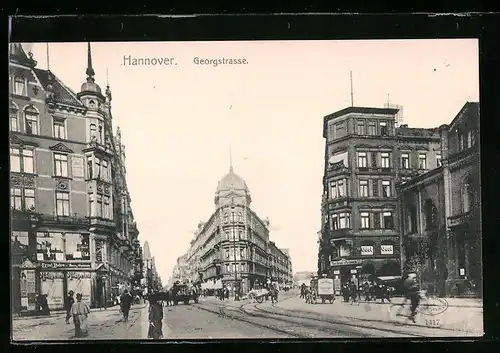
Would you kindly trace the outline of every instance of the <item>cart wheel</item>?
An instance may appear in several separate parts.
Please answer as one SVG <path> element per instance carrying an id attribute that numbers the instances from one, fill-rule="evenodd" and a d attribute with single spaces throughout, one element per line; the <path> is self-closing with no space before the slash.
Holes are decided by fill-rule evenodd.
<path id="1" fill-rule="evenodd" d="M 256 301 L 259 303 L 262 303 L 263 301 L 263 297 L 256 297 Z"/>
<path id="2" fill-rule="evenodd" d="M 330 299 L 330 303 L 331 305 L 334 301 L 334 299 Z"/>

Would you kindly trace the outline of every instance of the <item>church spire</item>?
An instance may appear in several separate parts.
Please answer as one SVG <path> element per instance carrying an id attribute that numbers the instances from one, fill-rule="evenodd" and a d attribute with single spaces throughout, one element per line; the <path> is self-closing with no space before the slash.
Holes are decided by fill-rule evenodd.
<path id="1" fill-rule="evenodd" d="M 230 167 L 229 169 L 230 173 L 233 173 L 233 169 L 232 158 L 232 152 L 230 147 Z"/>
<path id="2" fill-rule="evenodd" d="M 87 82 L 95 82 L 95 80 L 93 76 L 95 75 L 94 69 L 92 67 L 92 62 L 91 49 L 90 42 L 88 42 L 88 66 L 86 71 L 87 77 Z"/>

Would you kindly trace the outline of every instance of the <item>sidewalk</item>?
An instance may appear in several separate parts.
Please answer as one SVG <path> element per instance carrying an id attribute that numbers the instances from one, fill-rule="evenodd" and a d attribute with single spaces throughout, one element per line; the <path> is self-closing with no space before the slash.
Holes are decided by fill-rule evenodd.
<path id="1" fill-rule="evenodd" d="M 399 324 L 403 324 L 407 322 L 407 318 L 396 315 L 403 300 L 402 298 L 394 298 L 393 303 L 380 304 L 382 302 L 359 302 L 353 305 L 343 302 L 339 296 L 334 303 L 319 304 L 306 304 L 304 300 L 295 295 L 294 297 L 282 300 L 269 309 L 273 310 L 275 309 L 288 311 L 301 312 L 308 314 L 319 315 L 327 317 L 341 317 L 361 320 Z M 469 302 L 469 299 L 460 299 L 450 300 L 450 305 L 446 306 L 442 305 L 437 311 L 426 309 L 423 305 L 416 317 L 416 323 L 411 325 L 457 331 L 464 331 L 479 335 L 483 335 L 483 311 L 482 306 L 477 303 Z M 431 303 L 427 307 L 438 306 L 439 303 Z M 409 310 L 409 305 L 406 305 L 404 309 Z"/>

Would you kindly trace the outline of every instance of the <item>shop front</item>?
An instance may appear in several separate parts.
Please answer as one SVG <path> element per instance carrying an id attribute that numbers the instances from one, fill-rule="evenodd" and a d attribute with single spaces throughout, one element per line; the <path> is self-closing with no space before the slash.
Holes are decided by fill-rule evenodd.
<path id="1" fill-rule="evenodd" d="M 48 305 L 50 310 L 57 310 L 64 309 L 64 300 L 67 294 L 71 290 L 76 294 L 78 293 L 82 294 L 82 300 L 88 304 L 92 304 L 92 275 L 90 263 L 62 263 L 52 262 L 50 263 L 40 263 L 40 266 L 36 269 L 37 274 L 39 293 L 47 296 Z"/>
<path id="2" fill-rule="evenodd" d="M 339 260 L 334 260 L 330 262 L 330 269 L 328 275 L 329 277 L 334 279 L 334 287 L 336 294 L 340 295 L 341 287 L 343 283 L 350 282 L 354 282 L 357 286 L 360 279 L 360 270 L 362 266 L 362 260 L 358 259 L 343 259 Z"/>

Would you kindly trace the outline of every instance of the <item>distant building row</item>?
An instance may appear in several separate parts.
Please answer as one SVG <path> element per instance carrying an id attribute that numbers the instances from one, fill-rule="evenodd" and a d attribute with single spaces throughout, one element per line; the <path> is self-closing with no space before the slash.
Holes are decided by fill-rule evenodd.
<path id="1" fill-rule="evenodd" d="M 480 238 L 479 157 L 479 103 L 467 102 L 451 124 L 431 129 L 410 128 L 406 125 L 395 128 L 396 109 L 350 107 L 324 117 L 325 158 L 324 185 L 322 208 L 322 228 L 319 235 L 318 269 L 320 273 L 327 273 L 342 281 L 364 281 L 371 276 L 391 276 L 401 274 L 401 268 L 419 272 L 428 290 L 441 294 L 466 293 L 479 296 L 481 279 Z"/>
<path id="2" fill-rule="evenodd" d="M 193 283 L 206 283 L 216 287 L 225 286 L 230 287 L 232 291 L 238 285 L 242 294 L 246 293 L 252 288 L 269 280 L 284 284 L 292 284 L 292 263 L 288 249 L 280 249 L 269 237 L 269 221 L 260 219 L 250 207 L 251 199 L 249 190 L 244 180 L 234 172 L 231 165 L 229 173 L 224 176 L 219 183 L 215 196 L 216 209 L 207 222 L 203 222 L 198 225 L 198 229 L 187 253 L 179 258 L 176 265 L 172 276 L 173 280 L 186 280 Z"/>

